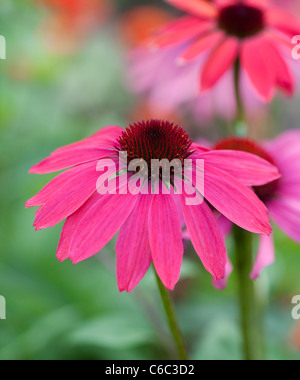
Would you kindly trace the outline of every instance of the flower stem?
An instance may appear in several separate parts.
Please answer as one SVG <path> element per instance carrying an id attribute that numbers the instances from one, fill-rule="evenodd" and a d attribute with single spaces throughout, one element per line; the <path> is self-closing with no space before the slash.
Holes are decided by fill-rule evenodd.
<path id="1" fill-rule="evenodd" d="M 260 359 L 262 351 L 260 334 L 262 334 L 263 327 L 261 322 L 262 316 L 258 309 L 254 283 L 250 278 L 253 263 L 253 259 L 252 255 L 253 251 L 253 234 L 240 228 L 235 225 L 233 234 L 235 243 L 235 262 L 239 291 L 239 305 L 244 351 L 244 356 L 246 360 L 256 360 Z M 240 59 L 238 58 L 235 63 L 234 72 L 234 82 L 237 110 L 237 114 L 234 127 L 236 136 L 245 137 L 249 135 L 249 130 L 247 125 L 244 105 L 241 92 L 241 83 L 240 79 L 241 73 L 241 68 Z"/>
<path id="2" fill-rule="evenodd" d="M 161 281 L 157 274 L 156 275 L 157 282 L 162 302 L 164 307 L 168 322 L 170 330 L 174 339 L 178 353 L 179 360 L 188 360 L 188 357 L 185 343 L 177 321 L 174 304 L 170 294 Z"/>
<path id="3" fill-rule="evenodd" d="M 247 136 L 248 132 L 248 128 L 245 119 L 245 111 L 241 93 L 240 78 L 241 68 L 240 59 L 238 58 L 235 63 L 234 70 L 234 82 L 235 94 L 237 109 L 237 115 L 234 124 L 234 130 L 236 135 L 239 136 L 243 136 L 241 137 Z"/>
<path id="4" fill-rule="evenodd" d="M 235 265 L 237 276 L 239 291 L 239 302 L 241 325 L 243 339 L 244 355 L 245 360 L 259 360 L 260 356 L 260 351 L 258 315 L 258 311 L 256 306 L 254 282 L 250 278 L 250 274 L 252 266 L 252 234 L 236 226 L 234 229 L 235 253 Z"/>

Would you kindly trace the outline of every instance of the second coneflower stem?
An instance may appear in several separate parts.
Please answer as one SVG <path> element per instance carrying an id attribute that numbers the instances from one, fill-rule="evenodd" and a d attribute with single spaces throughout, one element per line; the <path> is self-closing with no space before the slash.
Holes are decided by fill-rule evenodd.
<path id="1" fill-rule="evenodd" d="M 239 299 L 240 319 L 243 342 L 244 360 L 259 360 L 260 358 L 259 325 L 258 313 L 255 296 L 254 282 L 250 279 L 250 275 L 253 263 L 252 250 L 252 234 L 236 226 L 234 229 L 235 253 L 235 265 L 237 280 L 239 291 Z"/>
<path id="2" fill-rule="evenodd" d="M 175 343 L 178 354 L 178 358 L 181 360 L 188 360 L 188 356 L 186 346 L 181 332 L 179 326 L 176 316 L 174 304 L 169 291 L 165 287 L 158 276 L 155 271 L 158 286 L 160 294 L 166 315 L 169 327 Z"/>
<path id="3" fill-rule="evenodd" d="M 261 316 L 259 315 L 254 283 L 250 277 L 253 264 L 253 234 L 240 228 L 235 225 L 233 234 L 235 246 L 235 268 L 237 276 L 237 280 L 239 296 L 239 305 L 242 337 L 243 343 L 244 359 L 249 360 L 259 360 L 261 357 L 261 339 L 259 335 L 262 331 L 260 329 L 261 325 Z M 234 84 L 237 112 L 234 127 L 235 136 L 245 137 L 249 136 L 249 129 L 247 125 L 245 108 L 242 96 L 241 87 L 241 65 L 239 57 L 235 62 L 234 71 Z"/>

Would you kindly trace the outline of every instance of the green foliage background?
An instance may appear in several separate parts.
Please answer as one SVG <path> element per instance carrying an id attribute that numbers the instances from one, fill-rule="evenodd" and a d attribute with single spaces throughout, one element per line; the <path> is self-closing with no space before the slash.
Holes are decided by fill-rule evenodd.
<path id="1" fill-rule="evenodd" d="M 115 1 L 118 10 L 113 20 L 88 40 L 76 54 L 61 56 L 52 54 L 44 44 L 38 31 L 45 12 L 32 1 L 18 0 L 2 0 L 0 8 L 0 33 L 7 39 L 7 60 L 0 63 L 0 295 L 5 296 L 7 303 L 7 320 L 0 320 L 0 359 L 164 359 L 173 357 L 173 349 L 153 275 L 149 273 L 136 290 L 129 294 L 119 294 L 116 284 L 114 242 L 110 243 L 100 254 L 74 267 L 70 262 L 58 263 L 55 254 L 62 225 L 38 232 L 33 230 L 34 210 L 24 208 L 25 201 L 41 189 L 53 176 L 34 176 L 28 174 L 29 168 L 58 147 L 85 137 L 102 127 L 111 124 L 126 126 L 135 100 L 127 92 L 123 83 L 125 64 L 125 51 L 116 27 L 118 13 L 141 1 Z M 217 292 L 211 285 L 211 279 L 190 247 L 188 246 L 181 281 L 174 294 L 180 323 L 187 338 L 192 359 L 241 359 L 238 316 L 235 303 L 236 289 L 234 275 L 230 280 L 228 290 Z M 291 298 L 300 292 L 300 247 L 276 230 L 277 262 L 268 269 L 257 283 L 257 290 L 267 311 L 266 357 L 270 359 L 300 359 L 299 353 L 289 342 L 295 323 L 291 317 Z M 274 115 L 284 115 L 273 120 L 275 130 L 294 127 L 300 110 L 296 102 L 283 107 L 278 100 L 274 107 Z M 288 116 L 290 125 L 283 124 Z"/>

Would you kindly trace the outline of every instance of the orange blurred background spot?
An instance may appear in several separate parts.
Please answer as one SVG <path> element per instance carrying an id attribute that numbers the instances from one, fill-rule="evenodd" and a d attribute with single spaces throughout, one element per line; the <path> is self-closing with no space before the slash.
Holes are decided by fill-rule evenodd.
<path id="1" fill-rule="evenodd" d="M 34 0 L 49 10 L 49 14 L 44 21 L 42 25 L 42 31 L 48 45 L 52 51 L 66 53 L 71 52 L 76 49 L 83 39 L 99 27 L 108 18 L 112 11 L 112 2 L 109 0 Z"/>
<path id="2" fill-rule="evenodd" d="M 168 22 L 173 18 L 171 13 L 159 7 L 155 6 L 139 6 L 130 10 L 123 14 L 120 21 L 121 35 L 124 39 L 127 44 L 131 46 L 137 46 L 146 41 L 151 35 L 154 31 L 164 25 Z"/>

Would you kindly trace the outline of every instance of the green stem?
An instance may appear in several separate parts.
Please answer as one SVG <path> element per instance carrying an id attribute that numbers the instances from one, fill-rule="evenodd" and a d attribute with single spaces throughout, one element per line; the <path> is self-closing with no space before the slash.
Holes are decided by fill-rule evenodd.
<path id="1" fill-rule="evenodd" d="M 239 291 L 239 302 L 241 325 L 243 339 L 244 355 L 245 360 L 258 360 L 260 357 L 260 351 L 258 315 L 258 311 L 256 307 L 255 292 L 254 284 L 250 277 L 253 262 L 252 257 L 252 234 L 236 226 L 234 229 L 235 253 L 235 265 L 237 276 Z"/>
<path id="2" fill-rule="evenodd" d="M 170 330 L 174 339 L 178 352 L 178 356 L 180 360 L 188 360 L 188 357 L 185 343 L 177 321 L 173 301 L 169 292 L 165 287 L 159 278 L 157 274 L 156 275 L 157 282 L 162 302 L 164 307 L 168 322 Z"/>
<path id="3" fill-rule="evenodd" d="M 238 58 L 235 63 L 234 70 L 234 82 L 235 94 L 237 109 L 237 115 L 234 124 L 234 130 L 236 135 L 239 136 L 247 136 L 248 130 L 248 128 L 245 119 L 246 119 L 244 106 L 241 93 L 240 84 L 240 79 L 241 67 L 239 58 Z"/>
<path id="4" fill-rule="evenodd" d="M 261 356 L 262 351 L 261 344 L 263 328 L 262 322 L 262 316 L 258 309 L 254 283 L 250 278 L 250 274 L 252 269 L 253 261 L 252 252 L 253 254 L 252 246 L 253 234 L 250 233 L 238 227 L 234 227 L 235 253 L 235 260 L 239 291 L 239 301 L 240 315 L 244 349 L 244 356 L 246 360 L 258 360 Z M 246 121 L 245 110 L 241 93 L 240 84 L 240 79 L 241 67 L 239 58 L 235 61 L 234 76 L 235 93 L 237 108 L 237 114 L 235 124 L 235 135 L 244 137 L 248 135 L 248 129 Z"/>

